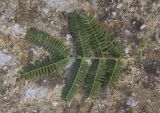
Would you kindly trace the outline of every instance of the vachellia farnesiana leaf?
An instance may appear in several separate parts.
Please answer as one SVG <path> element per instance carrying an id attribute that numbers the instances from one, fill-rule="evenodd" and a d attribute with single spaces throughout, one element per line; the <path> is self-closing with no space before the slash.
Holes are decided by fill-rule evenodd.
<path id="1" fill-rule="evenodd" d="M 71 67 L 69 71 L 68 80 L 67 80 L 62 92 L 62 99 L 67 101 L 71 101 L 80 90 L 84 87 L 85 95 L 88 100 L 91 100 L 99 96 L 101 91 L 104 86 L 113 86 L 118 78 L 118 75 L 121 69 L 121 63 L 122 51 L 121 47 L 118 42 L 114 39 L 109 34 L 95 17 L 88 14 L 84 14 L 75 12 L 70 15 L 68 19 L 69 27 L 70 32 L 73 38 L 73 42 L 75 47 L 76 56 L 70 57 L 70 51 L 62 41 L 56 38 L 54 38 L 50 35 L 42 31 L 35 28 L 30 28 L 27 32 L 26 36 L 26 40 L 35 45 L 42 48 L 48 52 L 51 56 L 51 58 L 48 58 L 41 61 L 37 61 L 35 64 L 31 64 L 23 68 L 23 70 L 21 73 L 21 77 L 25 79 L 34 79 L 39 78 L 46 75 L 54 74 L 66 69 L 66 67 L 71 59 L 75 60 Z"/>

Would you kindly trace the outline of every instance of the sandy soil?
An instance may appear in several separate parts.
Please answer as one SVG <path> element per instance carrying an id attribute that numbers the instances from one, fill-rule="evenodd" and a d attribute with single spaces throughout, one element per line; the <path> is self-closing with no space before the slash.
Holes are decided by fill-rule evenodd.
<path id="1" fill-rule="evenodd" d="M 0 113 L 160 113 L 160 0 L 0 0 Z M 26 81 L 20 80 L 19 70 L 25 65 L 30 62 L 33 62 L 46 56 L 46 52 L 26 42 L 24 38 L 27 28 L 33 26 L 49 33 L 54 36 L 61 38 L 67 42 L 68 40 L 69 32 L 67 28 L 67 17 L 69 13 L 75 10 L 84 11 L 96 15 L 106 28 L 115 38 L 121 42 L 124 49 L 125 57 L 123 62 L 124 68 L 121 74 L 115 89 L 106 89 L 101 93 L 100 97 L 92 102 L 86 102 L 80 93 L 72 103 L 65 103 L 60 97 L 62 88 L 65 80 L 63 74 L 56 78 L 50 77 L 42 78 L 41 80 L 31 81 Z"/>

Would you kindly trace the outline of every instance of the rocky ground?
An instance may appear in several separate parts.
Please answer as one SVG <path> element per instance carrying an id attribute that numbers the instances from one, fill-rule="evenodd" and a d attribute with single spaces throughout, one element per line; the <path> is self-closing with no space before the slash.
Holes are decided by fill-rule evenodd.
<path id="1" fill-rule="evenodd" d="M 0 113 L 160 113 L 160 0 L 0 0 Z M 102 92 L 100 97 L 92 102 L 86 102 L 79 94 L 77 97 L 72 103 L 65 103 L 60 97 L 62 88 L 64 84 L 64 75 L 55 78 L 51 77 L 47 77 L 36 81 L 26 81 L 20 80 L 19 70 L 25 65 L 30 62 L 34 62 L 35 60 L 40 59 L 47 55 L 44 51 L 26 42 L 24 38 L 27 28 L 33 26 L 38 28 L 62 39 L 69 43 L 70 43 L 70 36 L 67 27 L 67 15 L 75 10 L 78 10 L 88 12 L 97 16 L 97 19 L 99 19 L 110 33 L 121 42 L 124 49 L 125 57 L 123 63 L 124 67 L 119 79 L 118 84 L 115 89 L 107 89 Z"/>

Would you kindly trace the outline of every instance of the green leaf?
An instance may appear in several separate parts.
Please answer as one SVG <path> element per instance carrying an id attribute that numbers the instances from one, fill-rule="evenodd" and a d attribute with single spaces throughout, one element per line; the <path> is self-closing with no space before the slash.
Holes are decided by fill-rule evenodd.
<path id="1" fill-rule="evenodd" d="M 53 56 L 56 58 L 62 57 L 63 58 L 68 56 L 69 54 L 69 50 L 64 44 L 62 41 L 63 40 L 61 40 L 54 38 L 50 35 L 42 31 L 35 28 L 31 28 L 29 29 L 28 30 L 26 36 L 27 41 L 28 41 L 39 47 L 41 47 L 48 52 Z"/>
<path id="2" fill-rule="evenodd" d="M 95 98 L 100 94 L 101 90 L 102 83 L 104 80 L 104 78 L 106 70 L 106 59 L 100 59 L 98 60 L 93 60 L 93 62 L 92 66 L 91 66 L 89 71 L 88 74 L 89 76 L 87 80 L 87 84 L 85 85 L 87 85 L 86 90 L 86 98 L 87 96 L 88 100 L 91 100 Z"/>
<path id="3" fill-rule="evenodd" d="M 86 59 L 77 59 L 73 65 L 71 71 L 70 69 L 70 74 L 69 79 L 66 84 L 64 88 L 63 89 L 62 94 L 62 98 L 67 101 L 71 101 L 77 93 L 82 86 L 83 86 L 85 77 L 86 77 L 86 74 L 88 70 L 88 65 L 86 61 L 84 60 Z"/>
<path id="4" fill-rule="evenodd" d="M 91 44 L 92 49 L 95 53 L 96 56 L 103 56 L 103 51 L 106 47 L 107 46 L 106 43 L 107 40 L 106 40 L 104 28 L 103 30 L 102 26 L 100 26 L 98 22 L 94 16 L 83 14 L 85 15 L 81 15 L 81 19 L 82 23 L 81 23 L 83 26 L 83 28 L 87 35 L 87 37 L 90 41 L 90 46 Z"/>
<path id="5" fill-rule="evenodd" d="M 119 42 L 117 42 L 114 38 L 113 40 L 109 34 L 107 36 L 106 34 L 107 40 L 108 38 L 107 45 L 108 45 L 106 49 L 106 52 L 107 50 L 110 54 L 111 55 L 116 58 L 122 57 L 123 53 L 123 50 Z M 109 37 L 110 37 L 110 38 L 109 39 Z"/>
<path id="6" fill-rule="evenodd" d="M 81 17 L 78 13 L 74 12 L 69 18 L 69 27 L 71 34 L 73 37 L 74 44 L 76 49 L 76 53 L 78 57 L 79 56 L 87 57 L 91 55 L 91 48 L 89 43 L 90 43 L 86 33 L 84 30 L 84 29 L 81 23 Z"/>
<path id="7" fill-rule="evenodd" d="M 115 86 L 116 82 L 117 82 L 118 76 L 120 73 L 122 69 L 122 64 L 120 60 L 121 59 L 116 59 L 115 64 L 114 66 L 110 66 L 110 68 L 113 67 L 112 70 L 113 68 L 113 70 L 109 72 L 108 70 L 107 73 L 105 74 L 110 76 L 108 80 L 107 81 L 107 77 L 106 76 L 106 80 L 105 80 L 107 84 L 107 85 L 111 87 Z M 109 68 L 109 64 L 108 67 Z M 109 83 L 107 83 L 107 82 L 108 82 Z"/>
<path id="8" fill-rule="evenodd" d="M 23 71 L 21 73 L 21 78 L 24 79 L 28 80 L 31 79 L 37 79 L 43 77 L 41 76 L 46 76 L 50 74 L 57 73 L 65 69 L 65 68 L 68 63 L 70 58 L 68 57 L 65 58 L 60 60 L 58 59 L 54 60 L 56 59 L 52 59 L 48 58 L 44 60 L 36 62 L 35 64 L 31 64 L 23 68 Z"/>
<path id="9" fill-rule="evenodd" d="M 39 47 L 41 47 L 50 53 L 53 58 L 43 60 L 39 62 L 39 61 L 34 64 L 29 65 L 25 67 L 20 76 L 25 79 L 34 79 L 39 78 L 43 76 L 55 73 L 60 72 L 64 70 L 70 59 L 76 59 L 72 66 L 69 74 L 69 78 L 62 92 L 62 98 L 67 101 L 71 101 L 81 88 L 86 84 L 85 90 L 86 96 L 89 101 L 99 96 L 101 91 L 104 86 L 110 86 L 110 87 L 114 86 L 117 80 L 122 65 L 120 61 L 121 61 L 123 51 L 120 44 L 108 33 L 97 19 L 93 16 L 85 14 L 75 12 L 70 15 L 69 20 L 69 27 L 73 40 L 76 52 L 76 56 L 75 54 L 74 57 L 70 57 L 69 53 L 69 49 L 65 46 L 63 42 L 42 31 L 35 28 L 31 28 L 27 31 L 26 38 L 28 41 Z"/>
<path id="10" fill-rule="evenodd" d="M 105 55 L 103 54 L 105 54 L 107 50 L 111 56 L 112 55 L 114 57 L 119 57 L 121 56 L 123 51 L 122 50 L 120 44 L 116 41 L 112 37 L 104 28 L 100 23 L 101 22 L 98 22 L 94 16 L 85 14 L 81 14 L 74 12 L 70 17 L 69 21 L 70 25 L 71 33 L 76 40 L 76 47 L 79 49 L 77 49 L 80 54 L 77 55 L 82 56 L 88 56 L 92 55 L 90 53 L 94 52 L 95 56 L 100 57 Z"/>

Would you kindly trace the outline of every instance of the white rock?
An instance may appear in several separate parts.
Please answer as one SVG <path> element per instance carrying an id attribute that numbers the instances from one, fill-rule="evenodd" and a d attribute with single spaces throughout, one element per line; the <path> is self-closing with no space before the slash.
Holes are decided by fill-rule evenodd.
<path id="1" fill-rule="evenodd" d="M 46 14 L 48 14 L 49 11 L 48 8 L 42 8 L 42 12 Z"/>
<path id="2" fill-rule="evenodd" d="M 45 14 L 48 14 L 49 10 L 48 7 L 41 7 L 43 8 L 38 7 L 38 11 Z"/>
<path id="3" fill-rule="evenodd" d="M 128 54 L 129 52 L 129 48 L 125 48 L 124 52 L 125 50 L 125 54 Z"/>
<path id="4" fill-rule="evenodd" d="M 33 110 L 34 113 L 37 113 L 37 110 Z"/>
<path id="5" fill-rule="evenodd" d="M 49 5 L 60 4 L 62 2 L 59 0 L 46 0 Z M 61 0 L 63 1 L 65 0 Z"/>
<path id="6" fill-rule="evenodd" d="M 91 0 L 94 7 L 97 7 L 98 6 L 98 2 L 97 1 L 99 0 Z"/>
<path id="7" fill-rule="evenodd" d="M 8 97 L 4 97 L 5 101 L 7 98 Z"/>
<path id="8" fill-rule="evenodd" d="M 7 66 L 4 66 L 2 69 L 5 71 L 6 69 L 7 71 Z"/>
<path id="9" fill-rule="evenodd" d="M 23 94 L 23 100 L 26 101 L 32 101 L 36 100 L 37 101 L 41 101 L 46 97 L 47 97 L 48 92 L 48 88 L 40 87 L 36 87 L 30 86 L 26 88 Z"/>
<path id="10" fill-rule="evenodd" d="M 55 107 L 59 105 L 59 103 L 55 101 L 53 102 L 52 103 L 54 107 Z"/>
<path id="11" fill-rule="evenodd" d="M 38 55 L 38 53 L 36 49 L 32 47 L 30 50 L 31 51 L 32 51 L 34 55 Z"/>
<path id="12" fill-rule="evenodd" d="M 133 20 L 133 25 L 136 24 L 135 20 L 134 22 Z"/>
<path id="13" fill-rule="evenodd" d="M 51 7 L 57 10 L 56 11 L 56 12 L 61 11 L 63 11 L 70 12 L 74 6 L 76 9 L 76 4 L 78 4 L 78 1 L 76 0 L 44 0 L 42 1 L 46 2 L 47 6 Z"/>
<path id="14" fill-rule="evenodd" d="M 4 25 L 0 25 L 0 31 L 3 32 L 6 30 L 6 26 Z"/>
<path id="15" fill-rule="evenodd" d="M 128 10 L 131 12 L 134 12 L 135 9 L 132 7 Z"/>
<path id="16" fill-rule="evenodd" d="M 67 34 L 66 37 L 67 41 L 70 41 L 72 37 L 71 34 Z"/>
<path id="17" fill-rule="evenodd" d="M 135 100 L 134 99 L 130 97 L 129 99 L 128 97 L 127 104 L 128 105 L 134 107 L 138 105 L 139 103 L 139 101 Z"/>
<path id="18" fill-rule="evenodd" d="M 116 12 L 112 12 L 112 15 L 115 16 L 116 16 Z"/>
<path id="19" fill-rule="evenodd" d="M 0 18 L 0 20 L 5 20 L 6 18 L 5 14 L 4 16 L 3 14 Z"/>
<path id="20" fill-rule="evenodd" d="M 48 82 L 46 81 L 48 80 L 43 80 L 44 83 Z"/>
<path id="21" fill-rule="evenodd" d="M 11 56 L 3 53 L 4 52 L 0 51 L 0 68 L 2 68 L 5 64 L 11 60 Z"/>
<path id="22" fill-rule="evenodd" d="M 86 61 L 90 67 L 92 64 L 92 60 L 91 59 L 87 59 Z"/>
<path id="23" fill-rule="evenodd" d="M 145 28 L 147 26 L 144 24 L 141 26 L 140 27 L 141 30 Z"/>
<path id="24" fill-rule="evenodd" d="M 107 12 L 109 10 L 108 6 L 105 10 Z"/>
<path id="25" fill-rule="evenodd" d="M 7 81 L 5 79 L 3 82 L 3 86 L 6 86 L 7 85 Z"/>
<path id="26" fill-rule="evenodd" d="M 131 32 L 129 30 L 125 30 L 125 34 L 127 35 L 131 35 Z"/>
<path id="27" fill-rule="evenodd" d="M 66 35 L 66 40 L 65 44 L 69 46 L 72 44 L 71 38 L 73 37 L 69 34 Z"/>
<path id="28" fill-rule="evenodd" d="M 119 9 L 124 5 L 121 3 L 117 5 L 118 10 Z"/>
<path id="29" fill-rule="evenodd" d="M 17 35 L 24 34 L 24 30 L 21 28 L 19 24 L 13 24 L 15 25 L 11 26 L 11 31 L 12 31 Z"/>
<path id="30" fill-rule="evenodd" d="M 151 104 L 153 102 L 149 99 L 148 99 L 145 101 Z"/>
<path id="31" fill-rule="evenodd" d="M 134 93 L 132 93 L 132 96 L 136 96 L 136 94 Z"/>
<path id="32" fill-rule="evenodd" d="M 66 68 L 70 68 L 72 65 L 76 60 L 75 59 L 71 59 L 67 65 Z"/>

